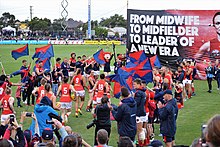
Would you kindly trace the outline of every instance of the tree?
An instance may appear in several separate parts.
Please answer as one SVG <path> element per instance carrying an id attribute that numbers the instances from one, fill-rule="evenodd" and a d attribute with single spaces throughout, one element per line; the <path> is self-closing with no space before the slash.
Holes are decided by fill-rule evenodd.
<path id="1" fill-rule="evenodd" d="M 1 28 L 9 25 L 13 27 L 14 27 L 15 23 L 15 19 L 16 20 L 14 15 L 9 13 L 10 12 L 4 12 L 2 15 L 2 17 L 0 17 L 0 26 Z"/>
<path id="2" fill-rule="evenodd" d="M 97 27 L 93 30 L 95 30 L 95 33 L 98 38 L 103 38 L 107 37 L 108 33 L 108 30 L 103 28 Z"/>
<path id="3" fill-rule="evenodd" d="M 29 23 L 29 24 L 31 28 L 31 30 L 36 31 L 41 31 L 45 32 L 46 31 L 50 28 L 51 24 L 51 23 L 50 19 L 45 18 L 43 19 L 41 18 L 40 20 L 38 17 L 34 17 Z"/>
<path id="4" fill-rule="evenodd" d="M 114 14 L 116 15 L 109 17 L 111 18 L 108 18 L 104 19 L 106 18 L 101 18 L 100 25 L 103 26 L 110 28 L 113 28 L 117 26 L 119 27 L 123 27 L 127 28 L 126 27 L 127 22 L 126 21 L 122 15 Z"/>
<path id="5" fill-rule="evenodd" d="M 61 22 L 64 20 L 62 19 L 54 19 L 52 25 L 53 30 L 56 32 L 62 31 Z"/>

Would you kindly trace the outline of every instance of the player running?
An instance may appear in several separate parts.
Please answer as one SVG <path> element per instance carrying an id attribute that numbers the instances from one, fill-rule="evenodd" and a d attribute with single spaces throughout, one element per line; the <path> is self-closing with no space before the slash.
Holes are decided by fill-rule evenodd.
<path id="1" fill-rule="evenodd" d="M 61 113 L 61 117 L 63 121 L 63 123 L 68 121 L 68 117 L 70 116 L 72 108 L 72 105 L 71 92 L 75 92 L 75 90 L 71 84 L 68 84 L 68 82 L 69 78 L 65 76 L 63 79 L 63 83 L 59 86 L 57 93 L 58 96 L 61 92 L 60 100 L 61 106 L 60 105 Z"/>
<path id="2" fill-rule="evenodd" d="M 33 95 L 36 96 L 37 96 L 36 103 L 37 104 L 39 104 L 42 98 L 45 94 L 45 88 L 44 87 L 47 82 L 46 79 L 43 78 L 43 80 L 42 78 L 40 82 L 41 86 L 39 87 L 34 88 L 34 90 L 32 92 Z"/>
<path id="3" fill-rule="evenodd" d="M 97 95 L 96 100 L 93 101 L 93 103 L 94 105 L 101 104 L 101 100 L 105 92 L 108 91 L 108 84 L 105 80 L 105 74 L 101 74 L 100 76 L 100 80 L 96 82 L 96 83 L 93 88 L 90 92 L 95 91 L 97 88 Z"/>
<path id="4" fill-rule="evenodd" d="M 71 84 L 75 85 L 74 86 L 75 91 L 76 89 L 75 100 L 76 100 L 75 103 L 75 115 L 78 119 L 78 112 L 81 116 L 82 115 L 82 111 L 81 111 L 84 104 L 85 96 L 85 92 L 84 87 L 86 87 L 85 84 L 86 86 L 86 81 L 84 76 L 80 74 L 82 73 L 80 72 L 82 72 L 80 68 L 77 68 L 77 70 L 75 74 L 75 75 L 71 81 Z M 79 104 L 79 99 L 81 100 Z"/>

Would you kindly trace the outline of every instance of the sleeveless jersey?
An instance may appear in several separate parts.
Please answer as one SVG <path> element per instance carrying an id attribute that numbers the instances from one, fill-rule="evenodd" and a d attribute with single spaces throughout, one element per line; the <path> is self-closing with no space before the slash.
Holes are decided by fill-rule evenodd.
<path id="1" fill-rule="evenodd" d="M 82 76 L 80 75 L 76 75 L 75 77 L 74 75 L 73 81 L 74 85 L 74 89 L 77 91 L 81 91 L 84 90 L 82 83 Z"/>
<path id="2" fill-rule="evenodd" d="M 161 85 L 162 81 L 162 76 L 158 73 L 159 74 L 154 75 L 159 78 L 159 82 Z"/>
<path id="3" fill-rule="evenodd" d="M 0 87 L 0 101 L 5 95 L 5 90 L 7 86 L 7 82 L 4 82 Z"/>
<path id="4" fill-rule="evenodd" d="M 168 79 L 168 85 L 169 85 L 168 89 L 172 90 L 171 79 L 170 75 L 165 75 L 164 80 L 165 78 Z"/>
<path id="5" fill-rule="evenodd" d="M 91 79 L 95 85 L 95 80 L 94 76 L 91 76 L 91 75 L 87 78 L 90 79 Z M 94 85 L 93 86 L 89 80 L 89 86 L 88 86 L 90 90 L 93 89 Z"/>
<path id="6" fill-rule="evenodd" d="M 2 114 L 4 115 L 13 114 L 12 110 L 10 109 L 9 102 L 9 98 L 12 96 L 8 95 L 5 95 L 2 100 L 3 109 Z"/>
<path id="7" fill-rule="evenodd" d="M 43 97 L 46 96 L 52 101 L 52 96 L 54 96 L 54 94 L 50 92 L 49 91 L 46 95 L 45 93 Z"/>
<path id="8" fill-rule="evenodd" d="M 62 84 L 61 87 L 61 93 L 60 102 L 71 102 L 72 101 L 70 97 L 70 93 L 71 95 L 70 90 L 70 84 L 64 83 L 66 84 Z"/>
<path id="9" fill-rule="evenodd" d="M 105 82 L 106 84 L 105 80 L 99 80 L 97 84 L 97 87 L 96 87 L 98 91 L 97 96 L 98 97 L 103 97 L 103 95 L 105 92 Z"/>
<path id="10" fill-rule="evenodd" d="M 38 86 L 38 92 L 37 90 L 38 96 L 36 102 L 36 104 L 39 104 L 42 98 L 45 94 L 45 90 L 43 85 L 42 84 L 39 88 Z"/>

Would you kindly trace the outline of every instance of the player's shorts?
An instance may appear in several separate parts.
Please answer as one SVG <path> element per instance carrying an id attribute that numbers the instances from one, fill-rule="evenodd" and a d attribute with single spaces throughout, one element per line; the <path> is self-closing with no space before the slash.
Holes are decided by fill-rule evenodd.
<path id="1" fill-rule="evenodd" d="M 94 75 L 100 75 L 100 71 L 94 71 Z"/>
<path id="2" fill-rule="evenodd" d="M 192 80 L 185 79 L 184 81 L 183 79 L 183 86 L 185 86 L 187 84 L 191 84 L 192 82 Z"/>
<path id="3" fill-rule="evenodd" d="M 74 75 L 74 71 L 70 71 L 69 73 L 68 71 L 68 75 L 71 77 L 75 76 Z"/>
<path id="4" fill-rule="evenodd" d="M 3 122 L 9 118 L 11 116 L 9 115 L 13 115 L 15 114 L 2 114 L 1 117 L 1 122 Z"/>
<path id="5" fill-rule="evenodd" d="M 147 122 L 148 119 L 147 116 L 139 116 L 141 117 L 136 116 L 136 123 L 142 123 Z"/>
<path id="6" fill-rule="evenodd" d="M 101 104 L 101 101 L 102 97 L 97 97 L 96 100 L 97 104 Z"/>
<path id="7" fill-rule="evenodd" d="M 60 108 L 63 109 L 71 109 L 72 107 L 72 101 L 70 102 L 60 102 Z"/>
<path id="8" fill-rule="evenodd" d="M 175 138 L 173 137 L 163 136 L 163 141 L 166 143 L 172 142 Z"/>
<path id="9" fill-rule="evenodd" d="M 76 96 L 83 97 L 85 96 L 85 90 L 80 90 L 82 91 L 76 91 Z"/>

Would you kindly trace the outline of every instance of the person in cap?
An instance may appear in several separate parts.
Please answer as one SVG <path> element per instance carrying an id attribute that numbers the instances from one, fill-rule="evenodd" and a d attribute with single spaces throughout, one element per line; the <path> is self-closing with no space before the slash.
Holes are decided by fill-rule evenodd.
<path id="1" fill-rule="evenodd" d="M 163 136 L 164 141 L 166 145 L 166 147 L 172 147 L 174 144 L 175 136 L 174 138 L 176 131 L 176 121 L 178 113 L 178 109 L 176 101 L 173 97 L 172 91 L 170 90 L 166 90 L 164 93 L 164 99 L 166 102 L 167 103 L 163 104 L 159 101 L 157 105 L 159 109 L 159 117 L 161 121 L 160 126 L 160 132 Z"/>
<path id="2" fill-rule="evenodd" d="M 148 146 L 149 147 L 163 147 L 163 143 L 162 142 L 158 140 L 155 140 L 151 142 Z"/>
<path id="3" fill-rule="evenodd" d="M 45 128 L 42 133 L 41 140 L 43 141 L 36 146 L 40 147 L 45 146 L 49 143 L 51 143 L 55 145 L 54 140 L 53 134 L 53 130 L 52 130 L 49 128 Z"/>

